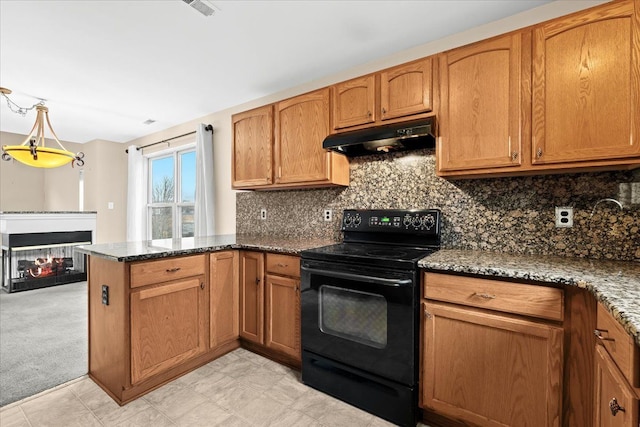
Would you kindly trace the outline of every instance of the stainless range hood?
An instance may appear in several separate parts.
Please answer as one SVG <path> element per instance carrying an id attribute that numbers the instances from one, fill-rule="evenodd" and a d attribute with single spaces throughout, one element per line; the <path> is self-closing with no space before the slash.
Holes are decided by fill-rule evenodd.
<path id="1" fill-rule="evenodd" d="M 323 142 L 323 148 L 330 149 L 350 157 L 375 154 L 379 154 L 435 147 L 435 117 L 430 117 L 421 120 L 380 126 L 367 129 L 330 135 Z"/>

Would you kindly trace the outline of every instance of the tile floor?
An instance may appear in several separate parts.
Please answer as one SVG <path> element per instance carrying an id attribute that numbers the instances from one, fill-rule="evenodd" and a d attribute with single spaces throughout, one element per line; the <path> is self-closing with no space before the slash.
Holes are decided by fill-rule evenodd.
<path id="1" fill-rule="evenodd" d="M 30 399 L 26 399 L 0 409 L 0 427 L 76 426 L 80 427 L 103 426 L 220 426 L 231 427 L 240 426 L 369 427 L 388 426 L 392 424 L 301 384 L 298 372 L 243 349 L 238 349 L 122 407 L 118 405 L 90 379 L 85 378 Z"/>

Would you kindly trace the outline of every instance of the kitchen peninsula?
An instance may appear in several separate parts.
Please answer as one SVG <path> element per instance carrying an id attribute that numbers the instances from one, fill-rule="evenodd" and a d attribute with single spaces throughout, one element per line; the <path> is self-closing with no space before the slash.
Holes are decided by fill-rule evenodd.
<path id="1" fill-rule="evenodd" d="M 299 305 L 300 277 L 298 253 L 302 250 L 334 243 L 326 239 L 300 239 L 221 235 L 205 237 L 89 245 L 77 247 L 76 251 L 89 255 L 89 376 L 120 404 L 124 404 L 240 346 L 240 338 L 244 347 L 298 368 L 300 361 Z"/>

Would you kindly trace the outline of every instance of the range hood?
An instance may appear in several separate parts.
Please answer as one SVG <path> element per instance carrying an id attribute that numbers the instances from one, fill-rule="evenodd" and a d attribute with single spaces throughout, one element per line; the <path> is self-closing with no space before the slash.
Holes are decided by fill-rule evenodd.
<path id="1" fill-rule="evenodd" d="M 379 154 L 435 147 L 435 117 L 430 117 L 421 120 L 380 126 L 367 129 L 330 135 L 323 142 L 323 148 L 330 149 L 350 157 L 375 154 Z"/>

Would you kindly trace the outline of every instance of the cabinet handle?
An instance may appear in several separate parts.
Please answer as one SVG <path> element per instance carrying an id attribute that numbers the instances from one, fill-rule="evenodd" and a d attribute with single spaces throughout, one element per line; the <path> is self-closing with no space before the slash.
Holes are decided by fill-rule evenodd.
<path id="1" fill-rule="evenodd" d="M 594 334 L 599 340 L 604 341 L 615 341 L 615 339 L 613 338 L 604 337 L 602 334 L 602 332 L 608 332 L 608 330 L 599 329 L 595 329 L 594 332 Z"/>
<path id="2" fill-rule="evenodd" d="M 537 158 L 541 158 L 543 153 L 542 148 L 538 147 L 537 151 L 536 152 L 536 156 Z"/>
<path id="3" fill-rule="evenodd" d="M 281 268 L 285 268 L 289 266 L 286 264 L 278 263 L 277 266 Z"/>
<path id="4" fill-rule="evenodd" d="M 200 282 L 200 287 L 203 291 L 204 290 L 204 286 L 205 286 L 203 282 L 201 284 Z"/>
<path id="5" fill-rule="evenodd" d="M 381 110 L 383 115 L 387 113 L 385 112 L 387 112 L 385 108 L 383 106 L 382 110 Z"/>
<path id="6" fill-rule="evenodd" d="M 370 111 L 367 112 L 368 117 L 371 117 L 372 116 L 372 112 Z"/>
<path id="7" fill-rule="evenodd" d="M 479 293 L 475 292 L 471 295 L 473 296 L 477 296 L 488 300 L 497 298 L 496 297 L 496 295 L 489 294 L 485 293 Z"/>
<path id="8" fill-rule="evenodd" d="M 173 267 L 175 268 L 166 269 L 166 272 L 169 273 L 173 273 L 178 271 L 182 268 L 178 267 Z"/>
<path id="9" fill-rule="evenodd" d="M 616 416 L 616 415 L 619 411 L 624 412 L 626 412 L 624 407 L 621 407 L 618 403 L 616 398 L 615 397 L 609 402 L 609 406 L 612 416 Z"/>
<path id="10" fill-rule="evenodd" d="M 512 161 L 516 161 L 518 157 L 519 153 L 514 151 L 511 156 L 512 160 Z"/>
<path id="11" fill-rule="evenodd" d="M 260 282 L 260 278 L 256 278 L 256 284 L 257 286 Z"/>

